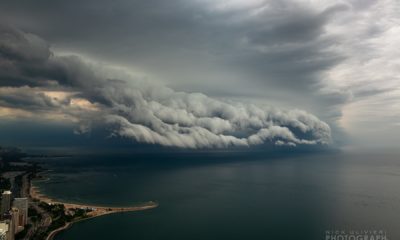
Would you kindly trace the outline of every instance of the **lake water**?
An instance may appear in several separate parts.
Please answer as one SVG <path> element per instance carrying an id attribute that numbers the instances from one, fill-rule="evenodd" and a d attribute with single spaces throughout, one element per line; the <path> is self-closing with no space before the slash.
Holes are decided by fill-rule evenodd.
<path id="1" fill-rule="evenodd" d="M 378 153 L 356 153 L 328 153 L 280 156 L 263 153 L 256 154 L 240 153 L 178 153 L 119 155 L 97 156 L 93 155 L 45 160 L 46 166 L 53 171 L 49 173 L 50 181 L 36 183 L 45 194 L 58 199 L 73 202 L 121 206 L 152 200 L 159 202 L 159 208 L 140 212 L 122 213 L 100 217 L 75 224 L 69 229 L 57 236 L 55 240 L 104 239 L 172 239 L 176 240 L 199 239 L 288 239 L 321 240 L 326 238 L 326 231 L 339 230 L 372 230 L 385 231 L 389 239 L 400 239 L 400 154 L 384 152 Z"/>

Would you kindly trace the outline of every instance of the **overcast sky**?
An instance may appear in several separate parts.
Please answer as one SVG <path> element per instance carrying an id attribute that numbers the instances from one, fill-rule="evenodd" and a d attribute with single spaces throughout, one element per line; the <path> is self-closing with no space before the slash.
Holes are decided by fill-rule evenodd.
<path id="1" fill-rule="evenodd" d="M 397 146 L 400 138 L 400 3 L 394 0 L 315 1 L 211 0 L 147 0 L 143 1 L 123 0 L 110 1 L 100 0 L 67 1 L 61 0 L 43 0 L 27 1 L 1 0 L 0 7 L 1 34 L 0 42 L 0 120 L 10 122 L 27 118 L 76 123 L 75 133 L 87 133 L 94 125 L 107 126 L 114 136 L 127 137 L 138 142 L 188 148 L 241 146 L 264 144 L 269 141 L 276 145 L 294 146 L 305 144 L 332 144 L 358 146 Z"/>

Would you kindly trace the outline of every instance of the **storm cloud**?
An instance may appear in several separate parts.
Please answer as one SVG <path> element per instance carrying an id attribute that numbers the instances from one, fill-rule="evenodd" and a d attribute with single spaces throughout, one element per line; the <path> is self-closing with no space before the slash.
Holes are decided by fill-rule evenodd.
<path id="1" fill-rule="evenodd" d="M 133 78 L 127 79 L 111 78 L 106 75 L 113 75 L 111 69 L 101 69 L 77 56 L 58 56 L 49 49 L 49 44 L 38 36 L 6 26 L 0 26 L 0 106 L 12 109 L 16 109 L 38 113 L 42 112 L 62 114 L 77 122 L 77 132 L 88 132 L 92 123 L 100 124 L 109 130 L 111 136 L 125 137 L 140 143 L 156 144 L 165 146 L 185 148 L 211 148 L 244 147 L 259 145 L 295 146 L 300 145 L 325 145 L 331 142 L 330 126 L 316 117 L 302 110 L 284 110 L 269 106 L 215 99 L 200 93 L 187 93 L 173 90 L 158 84 Z"/>
<path id="2" fill-rule="evenodd" d="M 2 62 L 1 81 L 5 87 L 30 87 L 25 94 L 35 94 L 36 104 L 61 109 L 57 118 L 62 117 L 64 111 L 71 111 L 70 107 L 55 107 L 56 102 L 46 101 L 64 91 L 62 101 L 74 106 L 73 112 L 64 115 L 79 121 L 85 108 L 111 110 L 117 100 L 108 96 L 110 91 L 118 92 L 133 88 L 142 93 L 144 89 L 159 89 L 161 85 L 177 94 L 183 92 L 200 92 L 214 100 L 239 109 L 235 104 L 254 105 L 268 112 L 274 108 L 262 105 L 266 103 L 278 109 L 301 109 L 314 115 L 330 126 L 332 140 L 335 145 L 347 144 L 350 138 L 355 142 L 368 142 L 372 144 L 392 145 L 399 141 L 399 61 L 400 55 L 398 46 L 400 30 L 399 2 L 395 0 L 343 0 L 334 2 L 326 0 L 317 1 L 299 0 L 165 0 L 82 0 L 78 1 L 48 0 L 26 1 L 4 0 L 0 2 L 0 22 L 13 26 L 25 32 L 6 35 L 7 30 L 3 29 L 2 41 L 8 43 L 8 49 L 2 49 L 3 57 L 17 63 L 5 68 L 10 62 Z M 202 123 L 213 133 L 248 138 L 252 133 L 236 129 L 228 134 Z M 310 140 L 310 135 L 285 126 L 300 139 L 306 138 Z M 118 99 L 119 104 L 128 106 L 137 99 Z M 11 104 L 10 96 L 5 96 L 9 101 L 6 113 L 10 114 L 15 101 Z M 42 110 L 41 114 L 54 118 L 54 111 Z M 119 119 L 107 119 L 108 124 L 124 123 Z M 174 119 L 164 117 L 163 122 L 171 125 Z M 86 120 L 82 130 L 86 131 L 91 124 Z M 123 117 L 132 123 L 125 111 Z M 155 140 L 166 141 L 151 134 Z"/>

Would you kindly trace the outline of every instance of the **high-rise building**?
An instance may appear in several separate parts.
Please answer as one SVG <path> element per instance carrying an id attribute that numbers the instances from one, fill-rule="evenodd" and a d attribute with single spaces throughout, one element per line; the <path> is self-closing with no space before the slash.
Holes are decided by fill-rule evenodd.
<path id="1" fill-rule="evenodd" d="M 13 230 L 14 228 L 12 222 L 9 222 L 9 227 L 8 236 L 7 234 L 8 239 L 6 240 L 15 240 L 15 232 Z"/>
<path id="2" fill-rule="evenodd" d="M 28 220 L 28 199 L 26 198 L 15 198 L 13 202 L 13 207 L 18 209 L 19 211 L 19 224 L 18 226 L 22 227 L 26 225 Z"/>
<path id="3" fill-rule="evenodd" d="M 1 217 L 5 212 L 6 214 L 9 210 L 11 205 L 11 195 L 12 195 L 11 191 L 4 191 L 2 194 L 1 209 L 1 213 L 0 211 Z"/>
<path id="4" fill-rule="evenodd" d="M 0 230 L 0 240 L 7 240 L 7 232 L 2 230 L 1 228 Z"/>
<path id="5" fill-rule="evenodd" d="M 11 230 L 12 230 L 14 234 L 20 232 L 18 231 L 23 230 L 17 227 L 21 224 L 19 224 L 19 218 L 20 212 L 19 214 L 19 209 L 17 208 L 12 207 L 10 211 L 11 217 Z"/>
<path id="6" fill-rule="evenodd" d="M 0 221 L 0 240 L 14 240 L 15 236 L 14 231 L 13 233 L 12 228 L 11 222 L 10 220 Z"/>
<path id="7" fill-rule="evenodd" d="M 3 222 L 0 222 L 0 240 L 8 240 L 7 238 L 9 227 L 9 226 L 5 221 L 1 221 Z"/>

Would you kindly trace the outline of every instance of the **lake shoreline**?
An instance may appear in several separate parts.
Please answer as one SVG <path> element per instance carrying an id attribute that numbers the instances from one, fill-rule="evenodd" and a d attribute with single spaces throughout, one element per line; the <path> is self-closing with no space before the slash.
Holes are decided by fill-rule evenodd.
<path id="1" fill-rule="evenodd" d="M 154 201 L 149 201 L 142 204 L 127 207 L 103 206 L 84 204 L 70 203 L 56 200 L 45 195 L 41 193 L 37 186 L 35 186 L 31 183 L 29 187 L 29 194 L 31 199 L 37 201 L 44 202 L 50 205 L 60 204 L 64 205 L 66 212 L 70 209 L 79 209 L 88 210 L 86 217 L 72 220 L 61 227 L 57 228 L 50 232 L 46 238 L 46 240 L 51 240 L 59 233 L 69 228 L 75 223 L 82 221 L 106 215 L 124 212 L 128 212 L 141 211 L 151 209 L 158 207 L 158 203 Z"/>

